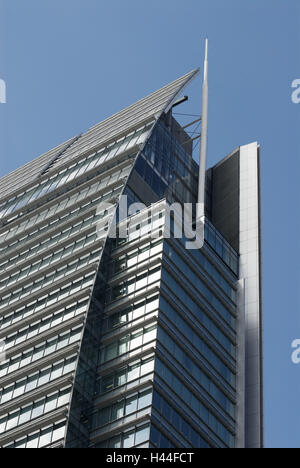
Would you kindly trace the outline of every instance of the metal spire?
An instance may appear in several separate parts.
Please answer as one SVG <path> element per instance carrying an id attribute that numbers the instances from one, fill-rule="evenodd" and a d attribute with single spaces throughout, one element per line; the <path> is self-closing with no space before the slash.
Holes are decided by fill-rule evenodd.
<path id="1" fill-rule="evenodd" d="M 202 118 L 201 141 L 200 152 L 199 175 L 198 197 L 197 216 L 197 221 L 205 215 L 205 183 L 206 171 L 207 149 L 207 138 L 208 116 L 208 39 L 206 39 L 205 44 L 204 76 L 202 92 Z"/>

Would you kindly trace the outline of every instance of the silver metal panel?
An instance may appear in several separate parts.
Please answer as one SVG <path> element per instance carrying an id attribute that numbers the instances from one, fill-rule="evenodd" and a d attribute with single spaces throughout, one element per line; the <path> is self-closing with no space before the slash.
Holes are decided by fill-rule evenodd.
<path id="1" fill-rule="evenodd" d="M 244 280 L 245 339 L 246 357 L 245 406 L 245 444 L 247 448 L 261 448 L 263 444 L 263 418 L 262 345 L 262 321 L 261 298 L 261 269 L 260 246 L 260 207 L 259 184 L 259 148 L 257 143 L 253 143 L 240 148 L 240 278 Z"/>
<path id="2" fill-rule="evenodd" d="M 246 350 L 245 335 L 245 328 L 246 324 L 245 315 L 245 281 L 242 279 L 238 281 L 238 328 L 237 332 L 238 344 L 238 351 L 237 362 L 238 366 L 237 377 L 237 433 L 236 448 L 245 448 L 245 413 L 246 409 L 245 388 Z"/>

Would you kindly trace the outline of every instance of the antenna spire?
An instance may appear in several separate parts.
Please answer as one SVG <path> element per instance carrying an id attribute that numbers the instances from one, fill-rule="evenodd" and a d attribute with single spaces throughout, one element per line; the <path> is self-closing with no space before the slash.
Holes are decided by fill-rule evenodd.
<path id="1" fill-rule="evenodd" d="M 200 152 L 199 175 L 198 197 L 197 216 L 197 221 L 205 215 L 205 185 L 206 171 L 207 149 L 208 120 L 208 38 L 206 38 L 205 45 L 204 77 L 203 81 L 202 96 L 202 118 L 201 141 Z"/>

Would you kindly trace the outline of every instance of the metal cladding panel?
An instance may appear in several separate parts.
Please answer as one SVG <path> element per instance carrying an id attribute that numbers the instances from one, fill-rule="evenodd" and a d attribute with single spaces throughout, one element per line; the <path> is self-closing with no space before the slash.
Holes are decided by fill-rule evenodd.
<path id="1" fill-rule="evenodd" d="M 261 288 L 262 290 L 261 256 L 259 162 L 259 148 L 257 142 L 241 147 L 229 155 L 210 170 L 208 180 L 208 200 L 211 204 L 210 211 L 210 219 L 215 226 L 239 254 L 239 269 L 238 296 L 239 300 L 238 341 L 239 345 L 238 368 L 238 424 L 237 447 L 262 448 L 264 443 L 263 410 L 263 345 L 262 340 L 263 328 Z"/>
<path id="2" fill-rule="evenodd" d="M 185 75 L 164 87 L 116 114 L 103 121 L 86 132 L 55 161 L 51 167 L 49 174 L 55 173 L 62 166 L 71 161 L 78 156 L 95 148 L 97 148 L 126 131 L 139 125 L 152 117 L 159 117 L 163 111 L 167 111 L 170 106 L 177 96 L 189 82 L 198 74 L 199 70 L 197 69 Z M 0 181 L 0 200 L 4 199 L 12 195 L 17 190 L 39 181 L 39 177 L 41 173 L 45 168 L 65 146 L 72 142 L 72 138 L 57 147 L 22 167 L 3 177 Z"/>
<path id="3" fill-rule="evenodd" d="M 244 281 L 245 341 L 245 444 L 246 448 L 262 448 L 264 443 L 263 428 L 263 345 L 262 339 L 263 327 L 261 290 L 262 286 L 261 265 L 260 205 L 259 170 L 259 148 L 257 142 L 240 148 L 240 276 Z"/>

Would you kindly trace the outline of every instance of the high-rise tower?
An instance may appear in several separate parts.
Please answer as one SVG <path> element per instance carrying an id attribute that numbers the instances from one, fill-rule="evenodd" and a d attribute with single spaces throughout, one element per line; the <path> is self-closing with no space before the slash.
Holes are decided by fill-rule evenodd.
<path id="1" fill-rule="evenodd" d="M 195 70 L 1 179 L 0 186 L 0 339 L 5 344 L 5 353 L 0 364 L 0 447 L 75 447 L 82 448 L 105 447 L 259 447 L 263 446 L 262 335 L 259 161 L 259 147 L 256 143 L 239 148 L 206 173 L 205 242 L 201 249 L 186 250 L 186 237 L 177 238 L 174 234 L 181 221 L 180 206 L 191 202 L 195 221 L 198 195 L 198 166 L 192 156 L 193 143 L 183 127 L 173 118 L 172 109 L 183 90 L 197 74 Z M 143 204 L 137 213 L 124 220 L 120 201 L 126 195 L 128 208 L 134 203 Z M 118 233 L 125 223 L 129 231 L 126 238 L 110 236 L 115 219 L 118 223 Z M 176 202 L 177 209 L 170 208 Z"/>

